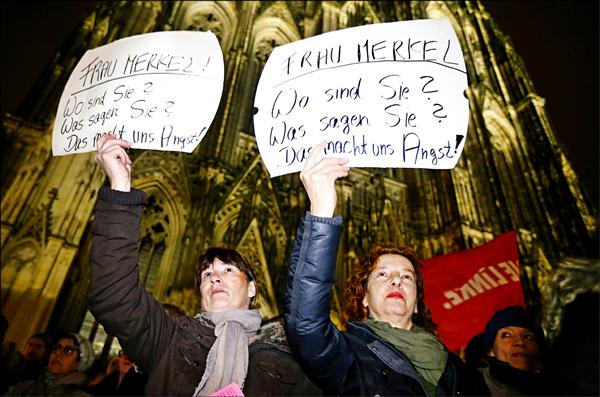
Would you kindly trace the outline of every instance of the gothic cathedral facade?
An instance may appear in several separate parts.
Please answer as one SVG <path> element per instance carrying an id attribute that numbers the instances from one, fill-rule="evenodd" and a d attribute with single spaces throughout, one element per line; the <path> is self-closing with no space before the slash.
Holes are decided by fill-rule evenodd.
<path id="1" fill-rule="evenodd" d="M 6 338 L 21 346 L 34 331 L 64 329 L 85 334 L 99 346 L 107 345 L 86 309 L 93 210 L 104 175 L 94 162 L 94 153 L 57 157 L 51 155 L 52 126 L 61 93 L 74 66 L 86 50 L 129 36 L 164 30 L 211 30 L 218 37 L 225 61 L 225 82 L 220 107 L 208 133 L 192 154 L 152 151 L 133 151 L 133 185 L 147 193 L 140 246 L 140 279 L 157 299 L 184 307 L 189 315 L 199 311 L 192 275 L 196 259 L 205 247 L 222 241 L 241 250 L 258 270 L 260 294 L 259 310 L 267 320 L 280 316 L 287 266 L 297 222 L 307 209 L 307 200 L 297 174 L 270 178 L 258 152 L 252 122 L 254 95 L 261 71 L 273 47 L 330 31 L 366 24 L 428 18 L 448 18 L 457 33 L 468 69 L 470 114 L 468 138 L 460 161 L 453 170 L 385 169 L 356 169 L 339 185 L 337 212 L 346 219 L 338 260 L 332 317 L 339 315 L 342 286 L 352 266 L 373 241 L 398 241 L 415 246 L 423 259 L 477 246 L 509 230 L 517 230 L 524 290 L 532 301 L 558 258 L 592 254 L 597 231 L 596 210 L 581 192 L 580 184 L 553 131 L 541 97 L 537 95 L 522 60 L 479 1 L 134 1 L 126 2 L 99 2 L 55 55 L 16 115 L 5 115 L 2 128 L 1 235 L 1 306 L 10 324 Z"/>

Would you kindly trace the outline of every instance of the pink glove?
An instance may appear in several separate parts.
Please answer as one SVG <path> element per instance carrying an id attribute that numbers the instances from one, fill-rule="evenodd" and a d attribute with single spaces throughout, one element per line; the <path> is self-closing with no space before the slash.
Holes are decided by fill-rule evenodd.
<path id="1" fill-rule="evenodd" d="M 244 395 L 242 391 L 237 383 L 233 382 L 225 387 L 210 394 L 209 397 L 239 397 L 239 396 L 243 397 Z"/>

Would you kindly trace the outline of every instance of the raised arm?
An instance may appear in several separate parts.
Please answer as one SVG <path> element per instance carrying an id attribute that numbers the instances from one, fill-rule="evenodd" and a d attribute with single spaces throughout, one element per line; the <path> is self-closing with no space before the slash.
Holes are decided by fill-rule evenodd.
<path id="1" fill-rule="evenodd" d="M 97 149 L 96 162 L 102 168 L 109 180 L 112 190 L 127 192 L 131 191 L 131 170 L 132 162 L 124 149 L 131 147 L 131 142 L 118 139 L 112 134 L 107 134 L 99 138 L 97 142 Z"/>
<path id="2" fill-rule="evenodd" d="M 304 169 L 300 174 L 300 178 L 304 186 L 310 201 L 310 213 L 315 216 L 320 217 L 332 217 L 334 213 L 337 201 L 337 196 L 335 188 L 335 181 L 340 178 L 348 175 L 349 167 L 345 166 L 349 159 L 341 158 L 323 158 L 323 152 L 327 142 L 323 142 L 314 147 L 306 161 Z"/>
<path id="3" fill-rule="evenodd" d="M 311 378 L 321 387 L 328 392 L 335 393 L 344 380 L 353 359 L 347 348 L 345 340 L 330 319 L 329 315 L 337 252 L 341 227 L 341 217 L 332 218 L 336 204 L 335 180 L 348 174 L 347 159 L 320 158 L 325 144 L 321 144 L 314 147 L 300 176 L 311 202 L 310 213 L 305 215 L 298 227 L 296 241 L 291 255 L 286 294 L 284 298 L 285 326 L 289 344 Z"/>
<path id="4" fill-rule="evenodd" d="M 128 355 L 146 371 L 150 371 L 153 365 L 158 362 L 161 354 L 166 348 L 176 328 L 176 322 L 167 316 L 162 307 L 144 288 L 139 281 L 138 255 L 137 246 L 140 235 L 139 227 L 145 195 L 142 191 L 131 188 L 130 180 L 132 163 L 125 151 L 131 144 L 108 134 L 98 139 L 98 151 L 96 161 L 108 176 L 112 188 L 104 187 L 100 189 L 93 228 L 93 241 L 90 261 L 91 267 L 91 286 L 88 298 L 89 307 L 94 316 L 104 327 L 108 333 L 118 338 Z"/>

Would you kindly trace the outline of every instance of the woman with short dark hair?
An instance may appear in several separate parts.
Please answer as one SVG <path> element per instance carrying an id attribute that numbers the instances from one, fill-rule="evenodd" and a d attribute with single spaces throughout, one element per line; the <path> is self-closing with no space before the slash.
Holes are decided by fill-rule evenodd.
<path id="1" fill-rule="evenodd" d="M 111 185 L 101 188 L 96 208 L 90 264 L 91 271 L 90 310 L 108 333 L 117 337 L 126 354 L 148 375 L 145 394 L 204 396 L 216 393 L 220 395 L 318 395 L 322 392 L 306 377 L 287 345 L 283 329 L 278 322 L 263 323 L 260 312 L 251 308 L 259 290 L 250 263 L 236 249 L 225 247 L 210 247 L 199 259 L 195 274 L 195 281 L 200 295 L 202 311 L 195 316 L 170 316 L 162 304 L 146 291 L 139 281 L 138 252 L 139 229 L 145 193 L 131 187 L 131 162 L 125 150 L 132 143 L 117 139 L 116 135 L 109 134 L 98 138 L 96 160 L 107 175 Z"/>

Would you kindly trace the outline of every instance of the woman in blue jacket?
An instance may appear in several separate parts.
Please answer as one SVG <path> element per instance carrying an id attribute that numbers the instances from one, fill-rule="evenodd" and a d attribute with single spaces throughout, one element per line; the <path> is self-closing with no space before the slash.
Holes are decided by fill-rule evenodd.
<path id="1" fill-rule="evenodd" d="M 416 254 L 413 249 L 392 244 L 379 244 L 374 246 L 349 281 L 345 311 L 346 331 L 339 331 L 331 321 L 329 315 L 332 289 L 342 221 L 341 216 L 333 217 L 336 201 L 335 180 L 348 175 L 347 159 L 321 158 L 325 143 L 314 147 L 300 176 L 310 200 L 310 210 L 300 222 L 295 245 L 292 252 L 286 293 L 284 301 L 286 330 L 290 346 L 311 378 L 329 394 L 350 395 L 459 395 L 463 393 L 457 376 L 460 359 L 448 352 L 432 333 L 435 329 L 430 312 L 424 302 L 423 283 Z"/>

